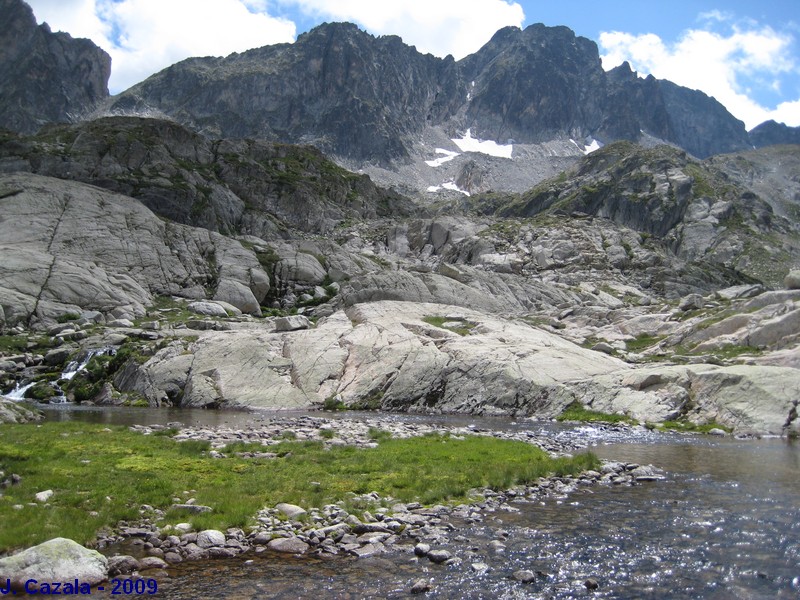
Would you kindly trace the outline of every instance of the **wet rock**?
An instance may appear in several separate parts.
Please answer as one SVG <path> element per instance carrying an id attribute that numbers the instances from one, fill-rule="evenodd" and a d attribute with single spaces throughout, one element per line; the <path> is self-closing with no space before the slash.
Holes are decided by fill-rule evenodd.
<path id="1" fill-rule="evenodd" d="M 587 590 L 592 591 L 599 589 L 599 582 L 594 578 L 588 578 L 588 579 L 584 581 L 584 586 L 585 586 Z"/>
<path id="2" fill-rule="evenodd" d="M 421 578 L 415 581 L 412 585 L 410 589 L 410 594 L 418 594 L 425 593 L 431 590 L 431 585 L 429 581 Z"/>
<path id="3" fill-rule="evenodd" d="M 431 549 L 430 544 L 421 543 L 417 543 L 414 548 L 414 555 L 421 557 L 427 556 Z"/>
<path id="4" fill-rule="evenodd" d="M 449 560 L 453 557 L 449 551 L 442 549 L 435 549 L 437 550 L 432 550 L 427 553 L 427 558 L 432 562 L 439 564 L 443 563 Z"/>
<path id="5" fill-rule="evenodd" d="M 516 581 L 523 583 L 531 583 L 535 582 L 536 576 L 533 571 L 527 570 L 518 570 L 513 573 L 512 578 Z"/>
<path id="6" fill-rule="evenodd" d="M 111 576 L 130 573 L 140 569 L 140 564 L 138 560 L 132 556 L 126 555 L 117 555 L 108 558 L 108 575 Z"/>
<path id="7" fill-rule="evenodd" d="M 350 551 L 350 553 L 360 558 L 365 558 L 378 555 L 385 551 L 384 545 L 379 542 L 371 542 Z"/>
<path id="8" fill-rule="evenodd" d="M 471 563 L 471 570 L 479 575 L 481 575 L 489 571 L 489 567 L 486 563 L 480 562 Z"/>
<path id="9" fill-rule="evenodd" d="M 154 556 L 150 556 L 143 558 L 139 561 L 141 570 L 154 569 L 164 569 L 168 568 L 168 565 L 162 558 Z"/>

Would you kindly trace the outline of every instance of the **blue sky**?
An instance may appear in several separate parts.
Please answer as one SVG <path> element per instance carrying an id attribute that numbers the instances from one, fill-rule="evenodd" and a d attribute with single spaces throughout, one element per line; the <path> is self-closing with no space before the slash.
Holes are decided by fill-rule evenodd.
<path id="1" fill-rule="evenodd" d="M 800 0 L 739 1 L 674 0 L 670 1 L 622 0 L 515 1 L 501 0 L 28 0 L 40 22 L 47 21 L 53 30 L 66 31 L 76 37 L 88 37 L 111 54 L 113 62 L 110 89 L 115 94 L 179 60 L 192 56 L 219 56 L 273 43 L 294 41 L 299 34 L 324 21 L 349 20 L 375 35 L 396 34 L 422 51 L 460 58 L 480 48 L 498 28 L 509 25 L 522 27 L 539 22 L 549 25 L 564 25 L 597 42 L 606 69 L 628 60 L 641 76 L 651 74 L 713 95 L 750 128 L 769 118 L 800 127 Z"/>

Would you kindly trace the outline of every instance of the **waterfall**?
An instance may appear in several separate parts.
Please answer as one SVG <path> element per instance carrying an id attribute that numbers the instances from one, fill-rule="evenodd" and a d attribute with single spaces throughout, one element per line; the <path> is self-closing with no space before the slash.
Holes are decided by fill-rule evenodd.
<path id="1" fill-rule="evenodd" d="M 3 395 L 4 398 L 15 401 L 20 401 L 24 399 L 24 395 L 26 391 L 34 385 L 34 381 L 26 384 L 18 383 L 14 389 L 7 394 Z"/>
<path id="2" fill-rule="evenodd" d="M 115 354 L 115 349 L 111 347 L 106 347 L 98 349 L 90 350 L 81 361 L 70 361 L 60 375 L 60 380 L 72 380 L 80 371 L 84 370 L 90 361 L 94 356 L 107 354 L 111 355 Z M 36 383 L 34 382 L 18 382 L 15 388 L 7 394 L 1 396 L 7 399 L 16 401 L 20 401 L 25 399 L 24 393 Z M 66 403 L 67 400 L 59 386 L 54 381 L 53 384 L 55 394 L 50 403 Z"/>

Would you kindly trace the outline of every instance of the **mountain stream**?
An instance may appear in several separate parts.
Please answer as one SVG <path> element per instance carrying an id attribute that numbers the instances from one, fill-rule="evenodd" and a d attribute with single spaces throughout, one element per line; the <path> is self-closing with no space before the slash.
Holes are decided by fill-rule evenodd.
<path id="1" fill-rule="evenodd" d="M 514 503 L 518 511 L 489 514 L 481 524 L 452 523 L 455 527 L 448 548 L 461 563 L 439 566 L 405 551 L 360 560 L 340 556 L 325 558 L 248 553 L 236 559 L 180 564 L 158 579 L 158 597 L 178 599 L 205 597 L 230 598 L 406 598 L 414 581 L 425 579 L 431 587 L 425 598 L 604 598 L 800 599 L 800 443 L 778 439 L 748 440 L 650 432 L 640 427 L 626 433 L 614 428 L 564 425 L 523 420 L 454 416 L 387 415 L 387 419 L 432 421 L 457 425 L 472 423 L 484 428 L 546 430 L 554 436 L 582 439 L 602 458 L 659 466 L 668 472 L 666 481 L 641 483 L 632 487 L 593 486 L 539 503 Z M 46 407 L 49 419 L 128 424 L 161 424 L 177 420 L 187 424 L 242 426 L 254 418 L 252 414 L 177 410 L 83 409 L 61 405 Z M 537 579 L 531 583 L 516 582 L 512 574 L 522 569 L 533 571 Z M 358 413 L 322 413 L 329 418 L 358 418 Z M 492 550 L 491 541 L 501 541 L 505 549 Z"/>

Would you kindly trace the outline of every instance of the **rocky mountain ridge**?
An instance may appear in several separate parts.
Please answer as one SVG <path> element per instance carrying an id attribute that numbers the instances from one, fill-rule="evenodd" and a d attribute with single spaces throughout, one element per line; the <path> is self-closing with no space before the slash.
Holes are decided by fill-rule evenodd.
<path id="1" fill-rule="evenodd" d="M 506 144 L 510 138 L 519 144 L 534 144 L 556 139 L 639 139 L 642 132 L 677 145 L 700 157 L 748 148 L 747 131 L 720 104 L 705 95 L 650 78 L 641 81 L 625 64 L 608 74 L 602 69 L 596 44 L 563 27 L 531 26 L 525 29 L 503 28 L 479 51 L 459 61 L 423 55 L 395 36 L 373 37 L 351 24 L 334 23 L 318 26 L 293 43 L 270 46 L 223 58 L 189 59 L 164 70 L 113 99 L 110 111 L 155 111 L 215 136 L 271 138 L 294 143 L 313 143 L 337 157 L 385 165 L 404 160 L 426 126 L 439 126 L 451 133 L 471 129 L 474 137 Z"/>

